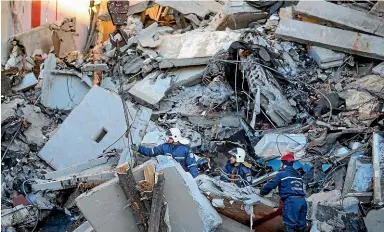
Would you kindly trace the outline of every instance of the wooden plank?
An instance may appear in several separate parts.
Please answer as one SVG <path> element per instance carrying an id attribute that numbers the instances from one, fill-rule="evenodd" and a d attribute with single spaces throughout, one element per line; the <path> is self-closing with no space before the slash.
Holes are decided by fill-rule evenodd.
<path id="1" fill-rule="evenodd" d="M 163 196 L 165 179 L 163 173 L 159 173 L 157 176 L 157 180 L 156 184 L 154 188 L 151 207 L 151 211 L 150 216 L 148 222 L 148 232 L 158 232 L 161 219 L 161 216 L 162 208 L 164 204 L 164 198 Z"/>

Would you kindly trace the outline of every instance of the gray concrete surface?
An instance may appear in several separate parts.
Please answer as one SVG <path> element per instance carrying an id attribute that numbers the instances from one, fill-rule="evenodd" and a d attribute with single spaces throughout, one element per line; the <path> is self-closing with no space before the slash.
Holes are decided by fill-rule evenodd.
<path id="1" fill-rule="evenodd" d="M 344 6 L 320 0 L 315 3 L 308 1 L 300 1 L 294 8 L 294 13 L 308 16 L 317 18 L 331 22 L 338 26 L 343 27 L 347 29 L 352 29 L 384 37 L 384 21 L 380 18 L 374 15 L 361 11 L 355 10 Z"/>
<path id="2" fill-rule="evenodd" d="M 81 68 L 81 69 L 83 72 L 94 71 L 104 71 L 108 70 L 108 68 L 107 64 L 84 64 Z"/>
<path id="3" fill-rule="evenodd" d="M 71 232 L 95 232 L 95 231 L 91 225 L 88 221 L 86 221 L 83 223 L 78 227 L 74 230 Z"/>
<path id="4" fill-rule="evenodd" d="M 190 66 L 206 64 L 212 56 L 216 54 L 219 50 L 228 48 L 232 42 L 239 39 L 240 33 L 236 31 L 216 31 L 212 32 L 204 31 L 195 31 L 182 34 L 180 34 L 159 36 L 164 41 L 154 50 L 160 54 L 162 59 L 158 66 L 161 68 L 166 68 L 182 66 Z"/>
<path id="5" fill-rule="evenodd" d="M 222 5 L 219 3 L 215 1 L 211 0 L 194 0 L 184 1 L 183 4 L 179 4 L 177 1 L 163 0 L 155 0 L 154 2 L 162 6 L 168 6 L 175 9 L 183 14 L 189 14 L 191 13 L 203 18 L 208 14 L 211 12 L 216 13 L 221 9 Z"/>
<path id="6" fill-rule="evenodd" d="M 202 231 L 212 231 L 221 224 L 222 220 L 218 214 L 205 197 L 199 191 L 196 183 L 190 174 L 185 172 L 179 164 L 172 160 L 167 163 L 168 157 L 162 156 L 166 162 L 156 166 L 156 171 L 161 170 L 158 168 L 164 168 L 164 175 L 165 179 L 164 194 L 167 204 L 168 202 L 170 221 L 172 231 L 183 231 L 187 232 Z M 127 204 L 127 200 L 117 178 L 115 178 L 94 188 L 90 191 L 81 195 L 76 199 L 76 203 L 86 218 L 95 230 L 99 232 L 107 232 L 112 231 L 116 232 L 137 231 L 131 208 L 127 207 L 124 211 L 123 209 Z M 157 164 L 156 159 L 152 159 L 132 170 L 136 181 L 144 180 L 143 167 L 147 165 L 153 165 Z"/>
<path id="7" fill-rule="evenodd" d="M 28 73 L 23 77 L 22 82 L 18 85 L 12 88 L 12 89 L 16 91 L 20 91 L 28 89 L 36 85 L 38 82 L 34 74 L 32 73 Z"/>
<path id="8" fill-rule="evenodd" d="M 90 88 L 82 79 L 76 76 L 69 74 L 68 75 L 62 74 L 52 74 L 51 71 L 55 69 L 56 65 L 56 59 L 54 55 L 50 54 L 44 64 L 45 66 L 43 73 L 44 78 L 43 79 L 41 102 L 44 106 L 55 109 L 55 108 L 60 109 L 66 110 L 71 109 L 80 103 L 88 92 Z"/>
<path id="9" fill-rule="evenodd" d="M 327 63 L 329 62 L 342 60 L 345 56 L 345 54 L 333 51 L 332 50 L 316 46 L 311 46 L 308 51 L 309 55 L 320 65 L 322 63 Z"/>
<path id="10" fill-rule="evenodd" d="M 384 77 L 384 62 L 381 63 L 373 68 L 372 71 L 373 73 L 382 76 L 380 77 Z"/>
<path id="11" fill-rule="evenodd" d="M 193 66 L 189 67 L 186 67 L 172 71 L 168 72 L 168 76 L 172 76 L 172 88 L 176 88 L 180 86 L 185 86 L 187 87 L 192 86 L 199 83 L 204 72 L 206 68 L 206 66 Z"/>
<path id="12" fill-rule="evenodd" d="M 227 28 L 234 30 L 243 28 L 247 28 L 249 24 L 258 20 L 268 18 L 268 13 L 264 12 L 249 5 L 244 1 L 227 1 L 221 9 L 213 18 L 208 24 L 207 29 L 211 31 L 221 30 L 225 30 Z"/>
<path id="13" fill-rule="evenodd" d="M 94 85 L 82 102 L 73 110 L 62 124 L 59 129 L 38 154 L 42 158 L 52 167 L 57 170 L 63 169 L 73 165 L 79 164 L 95 158 L 102 154 L 104 149 L 116 142 L 110 149 L 116 148 L 121 149 L 125 147 L 127 142 L 125 137 L 121 137 L 127 129 L 122 104 L 120 97 L 116 94 Z M 104 129 L 107 133 L 99 142 L 95 141 Z M 128 104 L 132 116 L 130 119 L 132 122 L 135 115 L 132 105 Z"/>
<path id="14" fill-rule="evenodd" d="M 380 208 L 382 209 L 374 210 L 370 210 L 367 215 L 364 219 L 365 224 L 368 232 L 382 232 L 384 227 L 384 208 Z"/>
<path id="15" fill-rule="evenodd" d="M 172 79 L 171 77 L 161 78 L 165 75 L 160 71 L 156 71 L 149 74 L 142 80 L 136 83 L 128 92 L 135 97 L 135 98 L 145 102 L 153 106 L 159 103 L 159 102 L 165 95 L 167 91 L 171 88 L 171 83 Z"/>
<path id="16" fill-rule="evenodd" d="M 376 59 L 384 60 L 384 38 L 360 33 L 333 28 L 305 22 L 287 19 L 281 19 L 276 31 L 276 37 L 297 42 L 300 43 L 305 44 L 309 43 L 334 50 L 348 53 Z"/>

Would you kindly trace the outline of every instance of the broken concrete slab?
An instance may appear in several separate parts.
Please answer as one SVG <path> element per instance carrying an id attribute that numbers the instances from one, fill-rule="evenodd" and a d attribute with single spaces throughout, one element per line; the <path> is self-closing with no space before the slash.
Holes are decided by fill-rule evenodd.
<path id="1" fill-rule="evenodd" d="M 268 13 L 262 11 L 251 6 L 244 1 L 227 1 L 221 9 L 213 18 L 208 24 L 207 29 L 211 31 L 221 30 L 225 30 L 227 28 L 234 30 L 243 28 L 247 28 L 250 23 L 254 22 L 259 20 L 268 18 Z"/>
<path id="2" fill-rule="evenodd" d="M 382 133 L 374 133 L 373 136 L 372 153 L 373 175 L 373 186 L 374 196 L 373 200 L 374 204 L 380 205 L 384 205 L 384 134 Z"/>
<path id="3" fill-rule="evenodd" d="M 121 149 L 125 147 L 125 137 L 120 138 L 125 132 L 127 128 L 120 96 L 97 86 L 94 86 L 79 105 L 70 113 L 59 129 L 40 151 L 38 155 L 50 165 L 57 170 L 63 169 L 98 157 L 109 145 L 114 144 L 111 148 Z M 129 119 L 133 121 L 135 111 L 132 106 L 132 104 L 128 104 L 131 114 Z"/>
<path id="4" fill-rule="evenodd" d="M 384 43 L 384 38 L 355 32 L 338 29 L 294 20 L 286 19 L 281 19 L 276 31 L 276 37 L 297 42 L 303 44 L 312 43 L 316 45 L 334 50 L 362 56 L 377 59 L 384 60 L 384 46 L 381 45 Z"/>
<path id="5" fill-rule="evenodd" d="M 115 174 L 114 169 L 114 164 L 113 166 L 106 164 L 105 165 L 101 165 L 67 176 L 60 177 L 56 179 L 52 180 L 43 181 L 39 181 L 38 180 L 36 184 L 32 184 L 32 188 L 34 191 L 47 190 L 55 191 L 73 188 L 84 182 L 90 185 L 96 186 L 109 180 L 114 178 Z"/>
<path id="6" fill-rule="evenodd" d="M 364 219 L 365 225 L 367 229 L 368 232 L 380 232 L 383 230 L 384 226 L 384 208 L 380 208 L 382 209 L 373 209 L 369 211 L 367 215 Z"/>
<path id="7" fill-rule="evenodd" d="M 88 92 L 90 88 L 81 78 L 72 74 L 56 74 L 52 73 L 56 66 L 56 57 L 50 53 L 44 64 L 42 93 L 41 98 L 41 103 L 45 106 L 51 108 L 63 109 L 64 110 L 71 109 L 80 103 Z"/>
<path id="8" fill-rule="evenodd" d="M 107 71 L 108 69 L 108 68 L 107 64 L 84 64 L 81 68 L 81 69 L 83 72 L 96 71 Z"/>
<path id="9" fill-rule="evenodd" d="M 181 86 L 185 86 L 188 87 L 200 83 L 202 75 L 203 75 L 205 70 L 206 70 L 206 66 L 194 66 L 190 67 L 186 67 L 172 71 L 168 72 L 167 76 L 171 76 L 172 78 L 172 87 L 173 89 Z"/>
<path id="10" fill-rule="evenodd" d="M 279 17 L 282 18 L 290 19 L 294 19 L 293 11 L 293 7 L 291 6 L 287 6 L 289 7 L 280 8 L 279 13 Z"/>
<path id="11" fill-rule="evenodd" d="M 143 146 L 147 147 L 152 148 L 159 145 L 164 144 L 167 140 L 167 139 L 164 133 L 159 131 L 154 131 L 146 133 L 141 142 L 140 145 Z"/>
<path id="12" fill-rule="evenodd" d="M 41 49 L 43 52 L 48 54 L 50 50 L 53 45 L 52 40 L 52 32 L 49 24 L 46 24 L 21 33 L 15 35 L 10 38 L 9 41 L 13 41 L 15 39 L 17 40 L 24 46 L 25 50 L 27 56 L 32 56 L 33 52 L 37 49 Z"/>
<path id="13" fill-rule="evenodd" d="M 256 145 L 254 148 L 256 154 L 261 158 L 268 160 L 279 157 L 284 154 L 288 152 L 293 152 L 295 155 L 295 159 L 299 159 L 305 155 L 304 147 L 307 145 L 307 137 L 303 134 L 265 134 L 262 138 Z"/>
<path id="14" fill-rule="evenodd" d="M 328 2 L 324 1 L 318 1 L 314 4 L 308 1 L 300 1 L 294 8 L 294 14 L 301 14 L 331 22 L 340 27 L 343 27 L 347 29 L 352 29 L 384 37 L 384 21 L 380 18 L 368 13 L 361 11 L 356 10 L 346 7 Z"/>
<path id="15" fill-rule="evenodd" d="M 179 231 L 211 231 L 217 228 L 221 223 L 221 218 L 208 201 L 200 192 L 196 183 L 190 174 L 185 172 L 183 168 L 175 160 L 168 160 L 169 157 L 161 156 L 158 163 L 156 159 L 152 159 L 134 169 L 133 173 L 136 181 L 143 180 L 144 176 L 143 167 L 151 165 L 156 165 L 156 171 L 164 171 L 165 182 L 164 191 L 164 196 L 168 206 L 170 218 L 170 223 L 172 230 Z M 99 232 L 115 231 L 115 232 L 138 231 L 133 215 L 131 210 L 123 210 L 127 203 L 127 200 L 117 177 L 107 182 L 94 188 L 90 191 L 79 196 L 76 200 L 77 205 L 95 230 Z M 180 208 L 180 202 L 183 202 L 184 207 Z M 183 209 L 188 208 L 188 210 Z"/>
<path id="16" fill-rule="evenodd" d="M 383 16 L 384 14 L 384 2 L 382 1 L 377 1 L 375 5 L 371 8 L 370 13 Z"/>
<path id="17" fill-rule="evenodd" d="M 148 103 L 149 105 L 154 106 L 158 104 L 161 99 L 165 96 L 166 92 L 170 89 L 171 85 L 172 78 L 168 77 L 164 78 L 164 74 L 160 71 L 156 71 L 149 74 L 142 80 L 135 84 L 128 92 L 137 99 L 142 102 Z"/>
<path id="18" fill-rule="evenodd" d="M 38 82 L 34 74 L 32 73 L 27 73 L 23 78 L 22 82 L 18 85 L 12 88 L 12 89 L 16 91 L 20 91 L 27 90 L 35 86 Z"/>
<path id="19" fill-rule="evenodd" d="M 128 15 L 133 15 L 144 11 L 148 8 L 149 0 L 132 0 L 134 1 L 130 1 L 129 4 Z M 107 6 L 102 3 L 101 5 L 100 12 L 98 18 L 99 20 L 106 21 L 111 21 L 111 18 L 107 9 Z"/>
<path id="20" fill-rule="evenodd" d="M 200 17 L 200 18 L 204 18 L 205 16 L 211 12 L 216 13 L 221 9 L 222 5 L 219 3 L 215 1 L 211 0 L 205 1 L 207 0 L 197 0 L 183 1 L 182 5 L 180 3 L 176 1 L 162 0 L 155 0 L 154 2 L 162 6 L 168 6 L 182 13 L 183 14 L 194 14 Z"/>
<path id="21" fill-rule="evenodd" d="M 154 50 L 161 55 L 161 60 L 159 64 L 159 68 L 166 68 L 184 66 L 190 66 L 206 64 L 212 56 L 216 54 L 219 50 L 228 48 L 232 42 L 239 39 L 240 33 L 235 31 L 216 31 L 212 32 L 204 31 L 193 31 L 182 34 L 168 35 L 160 36 L 164 41 Z"/>
<path id="22" fill-rule="evenodd" d="M 116 157 L 100 157 L 102 158 L 93 159 L 86 162 L 74 165 L 67 168 L 56 171 L 46 173 L 45 175 L 45 180 L 54 179 L 58 179 L 62 177 L 73 175 L 79 173 L 88 169 L 94 168 L 103 165 L 110 165 L 118 163 Z"/>
<path id="23" fill-rule="evenodd" d="M 345 54 L 343 53 L 335 52 L 329 49 L 324 48 L 316 46 L 311 46 L 308 50 L 309 55 L 314 59 L 319 66 L 320 68 L 325 69 L 333 67 L 337 67 L 341 65 L 345 56 Z"/>
<path id="24" fill-rule="evenodd" d="M 372 189 L 373 166 L 370 160 L 358 157 L 359 156 L 352 156 L 348 164 L 348 167 L 343 189 L 342 196 L 345 197 L 349 193 L 361 193 L 370 192 Z M 360 197 L 356 195 L 358 198 Z"/>
<path id="25" fill-rule="evenodd" d="M 384 78 L 384 62 L 381 63 L 373 68 L 372 71 L 373 73 L 379 75 Z"/>

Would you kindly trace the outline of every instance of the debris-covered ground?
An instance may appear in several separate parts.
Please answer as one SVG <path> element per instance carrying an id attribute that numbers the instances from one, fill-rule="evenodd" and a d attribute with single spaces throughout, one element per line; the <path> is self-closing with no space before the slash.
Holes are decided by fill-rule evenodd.
<path id="1" fill-rule="evenodd" d="M 115 15 L 108 12 L 107 1 L 94 2 L 86 47 L 75 49 L 73 38 L 77 19 L 72 18 L 38 27 L 32 33 L 52 33 L 49 49 L 28 41 L 31 31 L 9 38 L 9 60 L 2 61 L 1 140 L 2 231 L 145 231 L 147 222 L 151 231 L 284 231 L 277 190 L 264 197 L 254 196 L 281 168 L 280 156 L 288 152 L 294 152 L 296 160 L 293 167 L 300 172 L 306 186 L 306 199 L 308 203 L 307 231 L 382 231 L 384 224 L 384 56 L 384 3 L 379 1 L 348 2 L 227 1 L 143 1 L 132 2 L 125 14 L 124 25 L 117 27 L 120 38 L 112 33 L 112 39 L 105 38 L 106 22 L 117 24 Z M 198 164 L 200 174 L 195 178 L 187 174 L 178 163 L 164 156 L 150 159 L 130 149 L 132 144 L 153 147 L 167 142 L 165 132 L 171 128 L 179 128 Z M 219 178 L 230 155 L 228 151 L 238 146 L 247 152 L 245 164 L 252 172 L 252 186 L 240 188 Z M 133 180 L 134 186 L 122 185 L 122 180 Z M 124 6 L 114 6 L 121 10 Z"/>

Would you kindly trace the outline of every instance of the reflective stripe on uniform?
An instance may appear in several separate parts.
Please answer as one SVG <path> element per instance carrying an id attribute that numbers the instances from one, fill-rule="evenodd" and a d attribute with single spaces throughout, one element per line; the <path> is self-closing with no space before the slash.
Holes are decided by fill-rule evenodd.
<path id="1" fill-rule="evenodd" d="M 185 159 L 185 157 L 174 157 L 174 159 Z"/>
<path id="2" fill-rule="evenodd" d="M 187 167 L 198 166 L 196 164 L 192 164 Z"/>
<path id="3" fill-rule="evenodd" d="M 303 181 L 303 179 L 301 178 L 293 177 L 287 176 L 289 177 L 285 177 L 280 180 L 282 181 L 286 179 L 295 179 Z"/>

